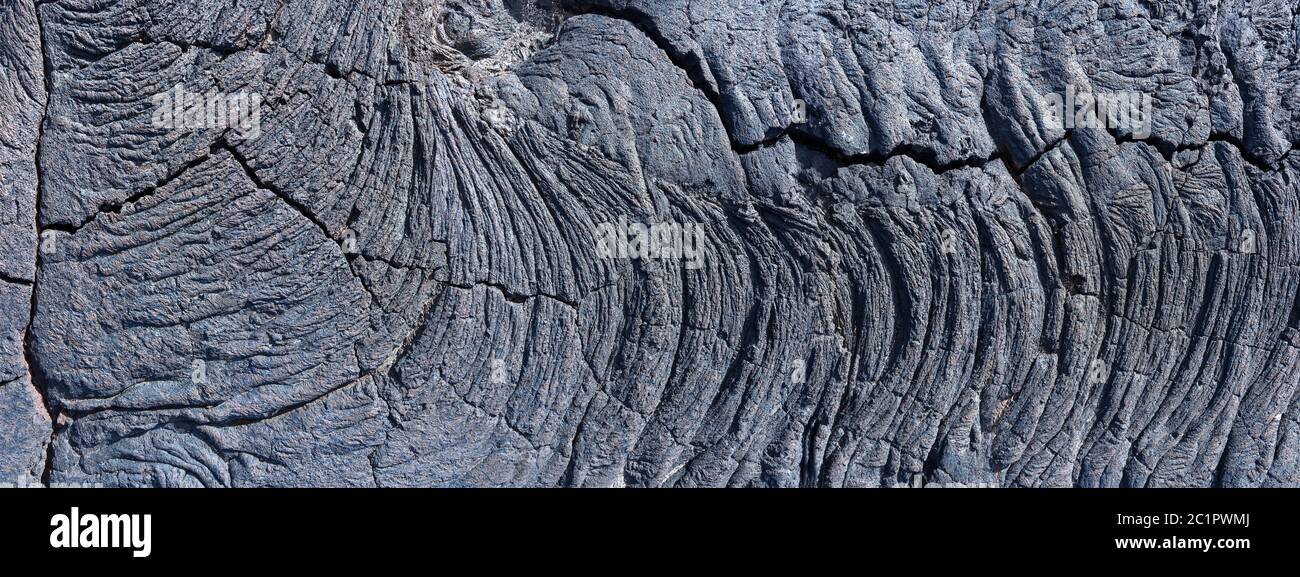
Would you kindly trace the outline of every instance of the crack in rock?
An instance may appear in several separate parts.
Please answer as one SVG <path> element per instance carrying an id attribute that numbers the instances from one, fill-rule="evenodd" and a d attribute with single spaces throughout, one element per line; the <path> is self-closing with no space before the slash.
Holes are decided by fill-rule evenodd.
<path id="1" fill-rule="evenodd" d="M 1297 161 L 1294 5 L 1272 0 L 1155 10 L 1143 2 L 1074 11 L 1039 0 L 865 5 L 849 1 L 710 3 L 649 0 L 253 0 L 235 5 L 143 3 L 134 11 L 59 1 L 15 0 L 0 20 L 0 90 L 18 97 L 0 104 L 0 202 L 0 340 L 0 480 L 116 486 L 876 486 L 1294 486 L 1300 484 L 1300 182 Z M 156 122 L 162 94 L 189 95 L 179 125 Z M 1151 104 L 1139 114 L 1111 116 L 1123 102 Z"/>

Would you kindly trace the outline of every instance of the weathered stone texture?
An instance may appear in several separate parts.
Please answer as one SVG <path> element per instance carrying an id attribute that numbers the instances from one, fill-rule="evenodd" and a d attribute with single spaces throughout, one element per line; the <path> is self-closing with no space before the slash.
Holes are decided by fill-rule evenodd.
<path id="1" fill-rule="evenodd" d="M 0 299 L 0 477 L 45 474 L 50 482 L 164 486 L 556 486 L 884 486 L 946 483 L 1012 486 L 1263 486 L 1300 484 L 1300 166 L 1290 151 L 1300 137 L 1297 6 L 1286 2 L 719 0 L 111 0 L 0 0 L 0 170 Z M 685 259 L 603 259 L 601 225 L 617 222 L 698 224 L 704 233 L 702 268 Z M 1044 102 L 1064 93 L 1149 95 L 1151 130 L 1055 122 Z M 190 93 L 256 97 L 257 126 L 160 126 L 158 96 L 180 88 Z"/>

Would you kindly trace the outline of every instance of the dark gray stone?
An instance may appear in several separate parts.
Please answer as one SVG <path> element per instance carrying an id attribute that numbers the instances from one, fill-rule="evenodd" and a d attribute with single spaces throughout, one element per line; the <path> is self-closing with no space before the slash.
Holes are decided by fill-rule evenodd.
<path id="1" fill-rule="evenodd" d="M 2 0 L 0 4 L 0 384 L 0 485 L 30 485 L 40 483 L 46 467 L 47 446 L 50 442 L 51 422 L 41 393 L 34 384 L 24 344 L 32 313 L 32 286 L 37 274 L 37 243 L 36 208 L 38 193 L 38 173 L 36 163 L 41 122 L 47 97 L 39 27 L 35 8 L 29 0 Z"/>
<path id="2" fill-rule="evenodd" d="M 1292 147 L 1300 138 L 1295 6 L 1280 1 L 1071 3 L 1001 0 L 980 4 L 936 1 L 416 0 L 153 1 L 116 5 L 10 0 L 0 38 L 0 111 L 0 168 L 9 212 L 0 210 L 0 418 L 0 476 L 46 476 L 49 482 L 135 486 L 921 486 L 1294 486 L 1300 484 L 1300 187 Z M 606 259 L 609 223 L 676 223 L 700 231 L 702 258 Z M 1052 119 L 1050 97 L 1066 94 L 1139 94 L 1151 98 L 1149 125 L 1081 126 Z M 158 124 L 159 94 L 186 93 L 257 99 L 255 126 Z"/>

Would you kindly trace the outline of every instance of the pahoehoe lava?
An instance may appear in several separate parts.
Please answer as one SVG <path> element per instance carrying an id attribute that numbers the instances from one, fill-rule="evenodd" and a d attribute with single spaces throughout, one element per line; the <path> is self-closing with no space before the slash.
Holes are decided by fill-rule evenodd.
<path id="1" fill-rule="evenodd" d="M 1291 148 L 1300 140 L 1300 6 L 1283 1 L 797 0 L 0 0 L 0 482 L 138 486 L 1300 486 L 1300 165 Z M 1149 134 L 1097 122 L 1060 123 L 1043 102 L 1062 94 L 1140 94 L 1150 98 Z M 159 95 L 252 96 L 255 126 L 159 124 Z M 697 231 L 699 258 L 612 258 L 601 238 L 612 222 L 675 226 L 677 248 Z"/>

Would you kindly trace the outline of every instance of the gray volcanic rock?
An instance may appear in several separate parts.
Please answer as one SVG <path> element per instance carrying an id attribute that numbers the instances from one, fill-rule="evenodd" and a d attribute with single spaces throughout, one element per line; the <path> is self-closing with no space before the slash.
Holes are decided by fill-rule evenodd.
<path id="1" fill-rule="evenodd" d="M 33 381 L 25 346 L 32 306 L 33 283 L 36 277 L 37 245 L 36 207 L 38 192 L 38 174 L 36 162 L 41 122 L 47 97 L 38 19 L 33 5 L 25 0 L 5 0 L 0 11 L 0 129 L 0 207 L 0 270 L 0 485 L 29 485 L 39 483 L 46 467 L 47 446 L 50 442 L 51 422 L 42 398 Z"/>
<path id="2" fill-rule="evenodd" d="M 0 218 L 0 478 L 126 486 L 1249 486 L 1300 485 L 1300 167 L 1290 151 L 1300 138 L 1300 33 L 1292 4 L 1280 2 L 1080 2 L 553 0 L 283 0 L 279 2 L 0 0 L 1 190 L 10 208 Z M 1061 115 L 1053 101 L 1130 94 L 1148 105 L 1140 123 Z"/>

